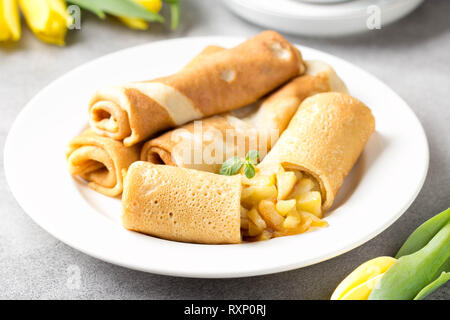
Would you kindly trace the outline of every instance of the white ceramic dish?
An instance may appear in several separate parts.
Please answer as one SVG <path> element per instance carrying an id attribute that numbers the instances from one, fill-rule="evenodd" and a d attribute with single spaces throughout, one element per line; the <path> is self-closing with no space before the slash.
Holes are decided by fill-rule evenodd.
<path id="1" fill-rule="evenodd" d="M 230 47 L 244 39 L 224 37 L 203 37 L 178 39 L 148 44 L 111 54 L 81 66 L 52 83 L 31 100 L 18 116 L 7 138 L 4 155 L 6 176 L 12 191 L 20 205 L 36 223 L 60 240 L 81 251 L 108 262 L 143 271 L 170 275 L 196 277 L 240 277 L 278 272 L 302 267 L 326 260 L 350 250 L 371 239 L 390 225 L 407 209 L 418 193 L 424 181 L 428 166 L 428 146 L 424 132 L 417 118 L 403 100 L 384 84 L 366 72 L 334 56 L 307 47 L 299 47 L 306 58 L 320 59 L 331 64 L 347 84 L 352 94 L 370 106 L 376 119 L 376 132 L 370 139 L 361 157 L 342 187 L 335 204 L 335 208 L 326 215 L 330 227 L 309 233 L 262 242 L 233 245 L 203 245 L 173 242 L 128 231 L 120 226 L 120 200 L 108 198 L 89 189 L 68 175 L 64 153 L 67 142 L 85 127 L 88 119 L 87 104 L 94 90 L 101 86 L 130 81 L 147 79 L 172 73 L 178 70 L 207 45 L 214 44 Z"/>
<path id="2" fill-rule="evenodd" d="M 264 27 L 298 35 L 329 37 L 339 36 L 368 31 L 367 22 L 369 16 L 375 12 L 371 6 L 375 5 L 379 10 L 381 21 L 381 28 L 404 17 L 419 6 L 424 0 L 357 0 L 345 1 L 315 0 L 304 1 L 296 0 L 223 0 L 225 4 L 236 14 L 249 21 Z"/>
<path id="3" fill-rule="evenodd" d="M 297 1 L 309 3 L 321 3 L 319 4 L 329 3 L 327 4 L 332 3 L 344 2 L 353 1 L 358 1 L 356 0 L 297 0 Z"/>

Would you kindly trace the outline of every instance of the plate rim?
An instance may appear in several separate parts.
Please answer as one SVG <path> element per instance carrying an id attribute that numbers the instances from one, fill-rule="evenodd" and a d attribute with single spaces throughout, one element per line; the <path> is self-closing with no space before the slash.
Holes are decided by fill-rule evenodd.
<path id="1" fill-rule="evenodd" d="M 428 173 L 430 156 L 428 140 L 424 129 L 418 117 L 408 104 L 396 92 L 375 76 L 354 64 L 333 54 L 306 46 L 294 44 L 299 47 L 325 54 L 350 65 L 358 71 L 374 79 L 390 91 L 405 104 L 409 112 L 417 123 L 422 135 L 425 149 L 424 159 L 425 163 L 420 174 L 420 181 L 414 192 L 398 212 L 377 229 L 358 240 L 330 254 L 325 254 L 304 261 L 269 267 L 263 267 L 256 270 L 244 272 L 222 272 L 218 273 L 213 271 L 168 271 L 150 266 L 142 267 L 138 265 L 121 261 L 91 250 L 78 244 L 76 240 L 68 239 L 57 232 L 53 228 L 40 220 L 38 215 L 34 214 L 20 197 L 12 182 L 11 171 L 7 169 L 12 165 L 9 160 L 11 140 L 18 128 L 20 121 L 33 106 L 34 102 L 44 93 L 56 83 L 80 69 L 90 64 L 94 64 L 99 60 L 130 50 L 134 50 L 161 43 L 196 40 L 197 41 L 204 41 L 208 40 L 213 42 L 228 41 L 241 41 L 243 37 L 215 35 L 211 36 L 183 37 L 146 43 L 112 52 L 88 61 L 66 72 L 52 81 L 40 90 L 28 101 L 16 117 L 8 132 L 5 142 L 3 155 L 5 176 L 7 184 L 12 194 L 23 211 L 39 226 L 58 240 L 79 251 L 103 261 L 124 267 L 145 272 L 172 276 L 198 278 L 236 278 L 270 274 L 301 268 L 331 259 L 354 249 L 369 241 L 381 233 L 394 223 L 405 213 L 422 189 Z"/>
<path id="2" fill-rule="evenodd" d="M 295 10 L 283 10 L 282 7 L 275 7 L 265 4 L 266 1 L 260 3 L 253 3 L 253 0 L 223 0 L 225 6 L 235 15 L 248 22 L 266 28 L 271 28 L 291 34 L 309 37 L 319 37 L 332 38 L 364 33 L 369 31 L 366 26 L 367 14 L 365 9 L 372 4 L 379 5 L 382 15 L 382 26 L 387 26 L 403 18 L 419 7 L 423 2 L 423 0 L 396 0 L 391 3 L 387 3 L 386 0 L 376 0 L 376 3 L 367 3 L 365 7 L 357 8 L 356 0 L 334 3 L 310 3 L 298 1 L 295 5 L 301 9 Z M 349 10 L 339 10 L 339 6 L 347 6 Z M 324 10 L 318 10 L 316 9 L 324 6 Z"/>
<path id="3" fill-rule="evenodd" d="M 224 0 L 225 4 L 230 7 L 233 3 L 242 7 L 265 14 L 269 14 L 274 15 L 280 18 L 299 19 L 307 21 L 340 20 L 359 19 L 364 12 L 363 8 L 365 7 L 357 3 L 354 7 L 351 12 L 342 13 L 336 14 L 336 8 L 342 5 L 346 5 L 350 4 L 356 0 L 348 0 L 340 2 L 329 2 L 319 3 L 298 1 L 298 6 L 300 7 L 304 6 L 319 7 L 321 6 L 328 10 L 321 13 L 313 15 L 307 14 L 301 16 L 297 13 L 280 10 L 274 11 L 264 5 L 257 7 L 252 7 L 250 1 L 254 0 Z M 384 0 L 376 0 L 377 2 L 372 4 L 382 7 L 382 12 L 391 11 L 400 7 L 405 7 L 412 4 L 416 7 L 423 3 L 423 0 L 395 0 L 395 2 L 388 2 Z M 405 1 L 411 2 L 409 4 Z"/>

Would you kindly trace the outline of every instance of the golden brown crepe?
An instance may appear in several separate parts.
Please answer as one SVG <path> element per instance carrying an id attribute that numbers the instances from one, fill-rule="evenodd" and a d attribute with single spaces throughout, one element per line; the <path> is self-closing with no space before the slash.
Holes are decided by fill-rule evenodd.
<path id="1" fill-rule="evenodd" d="M 81 134 L 70 141 L 66 153 L 67 160 L 69 171 L 73 176 L 79 176 L 88 182 L 88 186 L 96 191 L 108 196 L 117 196 L 123 191 L 123 176 L 131 163 L 136 162 L 139 158 L 140 146 L 125 147 L 121 142 L 95 134 L 92 130 L 88 129 Z"/>
<path id="2" fill-rule="evenodd" d="M 369 108 L 360 101 L 346 94 L 333 93 L 321 93 L 306 99 L 301 105 L 286 129 L 281 136 L 277 143 L 258 167 L 262 170 L 268 170 L 282 164 L 283 168 L 299 170 L 305 172 L 314 178 L 320 185 L 322 196 L 323 211 L 330 208 L 340 187 L 361 153 L 367 141 L 375 129 L 375 121 Z"/>
<path id="3" fill-rule="evenodd" d="M 228 50 L 224 48 L 219 46 L 214 45 L 210 45 L 206 47 L 203 50 L 189 62 L 184 68 L 188 68 L 192 66 L 195 66 L 197 63 L 202 62 L 211 54 L 226 50 Z"/>
<path id="4" fill-rule="evenodd" d="M 182 126 L 181 128 L 170 131 L 145 143 L 141 152 L 141 160 L 145 161 L 201 170 L 217 173 L 223 161 L 234 155 L 244 156 L 249 150 L 259 150 L 261 159 L 268 152 L 286 127 L 300 104 L 307 97 L 316 93 L 330 91 L 347 92 L 346 86 L 329 65 L 320 61 L 305 61 L 306 69 L 306 74 L 293 79 L 270 95 L 259 105 L 212 117 Z M 200 58 L 207 58 L 206 53 L 221 50 L 220 47 L 211 47 L 204 50 Z M 227 139 L 227 132 L 229 137 L 233 135 L 236 139 Z"/>
<path id="5" fill-rule="evenodd" d="M 253 103 L 266 94 L 292 78 L 304 72 L 304 67 L 300 52 L 278 33 L 271 31 L 266 31 L 229 50 L 218 50 L 188 67 L 173 75 L 153 80 L 106 88 L 98 91 L 91 100 L 89 108 L 90 125 L 99 134 L 118 140 L 123 140 L 124 146 L 130 146 L 146 139 L 160 131 L 198 119 L 232 110 Z"/>
<path id="6" fill-rule="evenodd" d="M 241 242 L 240 225 L 240 206 L 241 182 L 240 176 L 222 176 L 205 172 L 169 166 L 159 165 L 138 161 L 130 166 L 124 182 L 124 190 L 122 198 L 122 223 L 125 228 L 154 236 L 177 241 L 216 244 Z"/>

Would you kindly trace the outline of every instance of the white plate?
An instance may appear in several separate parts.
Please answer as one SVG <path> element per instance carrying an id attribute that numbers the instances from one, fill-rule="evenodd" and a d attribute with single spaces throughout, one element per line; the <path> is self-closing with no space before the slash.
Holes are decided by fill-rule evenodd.
<path id="1" fill-rule="evenodd" d="M 311 0 L 307 1 L 293 0 L 224 0 L 225 4 L 236 14 L 249 21 L 268 28 L 295 34 L 311 36 L 338 36 L 361 32 L 368 31 L 367 22 L 368 18 L 375 12 L 372 6 L 378 7 L 381 19 L 381 28 L 404 17 L 419 6 L 424 0 L 361 0 L 337 1 Z"/>
<path id="2" fill-rule="evenodd" d="M 330 227 L 309 233 L 262 242 L 233 245 L 205 245 L 181 243 L 159 239 L 125 230 L 119 223 L 120 200 L 106 197 L 73 180 L 68 174 L 64 153 L 67 142 L 84 128 L 88 120 L 87 103 L 94 90 L 99 87 L 116 83 L 153 78 L 177 71 L 207 45 L 214 44 L 230 47 L 244 39 L 224 37 L 202 37 L 178 39 L 153 43 L 132 48 L 108 55 L 79 67 L 52 83 L 31 100 L 18 116 L 7 138 L 4 155 L 6 176 L 12 191 L 18 202 L 34 221 L 57 238 L 80 251 L 109 262 L 134 269 L 162 274 L 195 277 L 237 277 L 273 273 L 302 267 L 326 260 L 350 250 L 371 239 L 390 225 L 407 209 L 418 193 L 424 181 L 428 166 L 428 147 L 424 131 L 415 115 L 401 98 L 385 85 L 371 75 L 347 62 L 328 54 L 305 47 L 299 47 L 306 58 L 320 59 L 331 64 L 347 84 L 352 94 L 369 105 L 376 119 L 376 132 L 370 139 L 361 157 L 347 179 L 337 199 L 335 209 L 326 217 Z"/>

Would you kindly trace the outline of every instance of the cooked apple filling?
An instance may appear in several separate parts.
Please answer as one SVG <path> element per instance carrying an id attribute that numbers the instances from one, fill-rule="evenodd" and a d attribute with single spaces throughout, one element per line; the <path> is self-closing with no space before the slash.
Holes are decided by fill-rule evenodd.
<path id="1" fill-rule="evenodd" d="M 266 240 L 276 237 L 292 235 L 303 233 L 316 227 L 324 227 L 328 225 L 327 221 L 322 220 L 322 199 L 318 184 L 313 177 L 299 171 L 291 171 L 280 168 L 276 173 L 267 175 L 259 172 L 251 179 L 243 178 L 243 188 L 241 198 L 241 230 L 244 240 L 251 241 L 259 241 Z"/>

